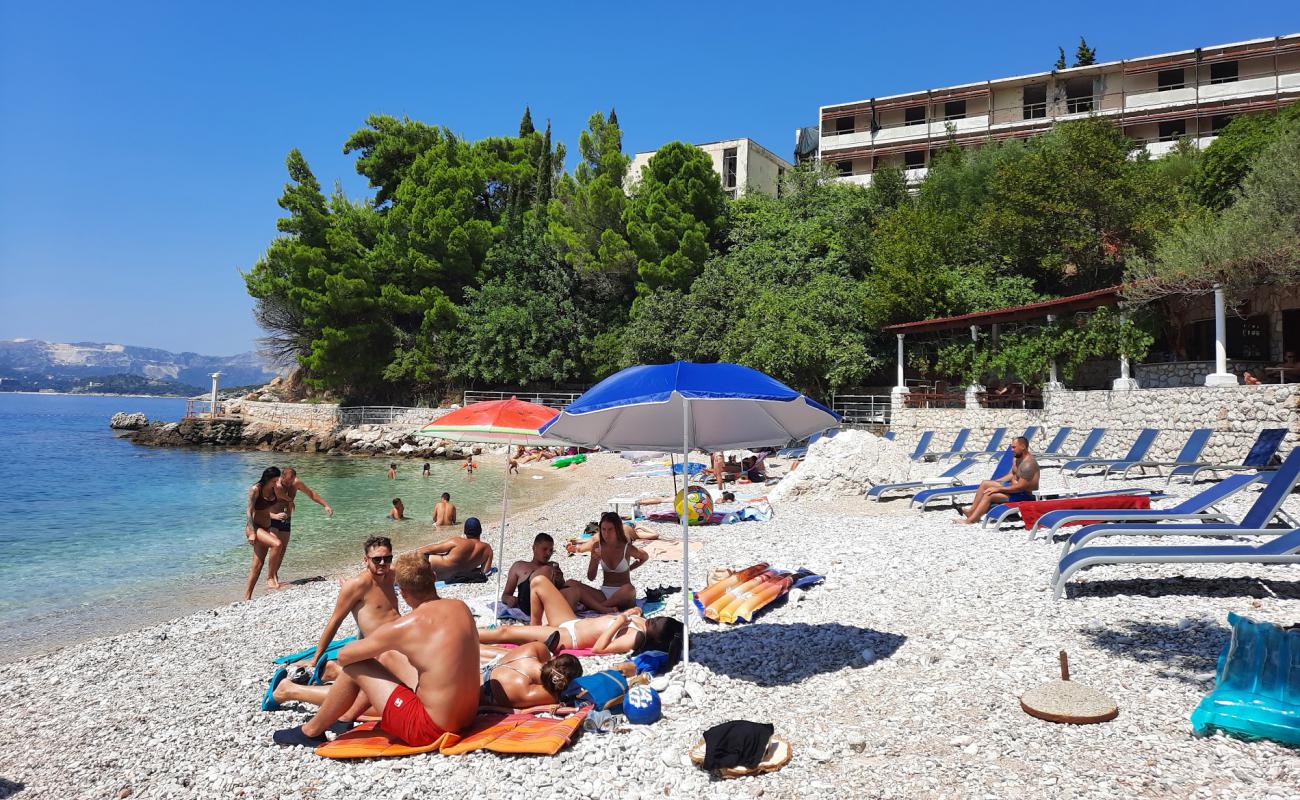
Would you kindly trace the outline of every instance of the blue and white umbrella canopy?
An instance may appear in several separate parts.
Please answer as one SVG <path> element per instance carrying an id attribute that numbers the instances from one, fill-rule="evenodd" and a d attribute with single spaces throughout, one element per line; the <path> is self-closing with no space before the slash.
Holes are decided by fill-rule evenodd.
<path id="1" fill-rule="evenodd" d="M 624 370 L 595 385 L 540 430 L 543 435 L 575 444 L 617 450 L 655 450 L 680 451 L 683 445 L 684 408 L 690 406 L 685 444 L 691 448 L 708 451 L 783 445 L 838 425 L 840 419 L 834 412 L 767 375 L 747 367 L 729 363 L 699 364 L 679 361 L 669 364 L 636 366 Z"/>
<path id="2" fill-rule="evenodd" d="M 670 364 L 630 367 L 608 378 L 587 391 L 538 432 L 542 435 L 579 445 L 617 450 L 681 450 L 685 464 L 692 449 L 713 451 L 783 445 L 839 425 L 840 416 L 762 372 L 743 366 L 729 363 L 699 364 L 679 361 Z M 681 515 L 683 550 L 683 660 L 689 664 L 689 614 L 690 608 L 689 529 L 685 513 Z"/>

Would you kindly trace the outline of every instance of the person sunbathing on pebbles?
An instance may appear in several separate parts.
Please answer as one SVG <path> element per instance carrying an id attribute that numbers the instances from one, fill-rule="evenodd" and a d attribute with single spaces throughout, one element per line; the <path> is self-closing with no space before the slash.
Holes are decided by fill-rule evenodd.
<path id="1" fill-rule="evenodd" d="M 596 655 L 619 654 L 655 649 L 663 649 L 673 634 L 674 620 L 664 617 L 647 620 L 636 606 L 620 613 L 579 619 L 572 607 L 548 576 L 538 575 L 530 580 L 532 625 L 508 625 L 480 631 L 480 638 L 484 645 L 507 644 L 523 645 L 533 642 L 545 642 L 552 649 L 589 649 Z"/>
<path id="2" fill-rule="evenodd" d="M 317 713 L 303 725 L 276 731 L 272 739 L 279 745 L 317 747 L 326 742 L 326 730 L 337 729 L 340 720 L 364 693 L 367 704 L 381 710 L 379 728 L 415 748 L 432 744 L 445 732 L 459 732 L 472 724 L 479 710 L 482 678 L 478 635 L 472 614 L 462 601 L 437 597 L 436 578 L 426 558 L 411 552 L 398 558 L 394 566 L 400 593 L 413 610 L 405 616 L 382 625 L 367 637 L 350 642 L 337 655 L 342 671 L 329 689 Z M 391 651 L 405 660 L 394 669 L 380 662 L 380 657 Z"/>
<path id="3" fill-rule="evenodd" d="M 454 536 L 443 541 L 421 547 L 416 553 L 426 559 L 440 579 L 449 582 L 482 582 L 493 563 L 493 551 L 491 546 L 481 540 L 482 529 L 480 521 L 475 516 L 464 520 L 462 536 Z"/>

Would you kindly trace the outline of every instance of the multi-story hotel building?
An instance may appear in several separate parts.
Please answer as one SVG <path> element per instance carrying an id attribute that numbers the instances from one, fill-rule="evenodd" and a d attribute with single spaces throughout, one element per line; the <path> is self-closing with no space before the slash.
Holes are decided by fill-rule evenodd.
<path id="1" fill-rule="evenodd" d="M 844 180 L 869 185 L 872 171 L 887 164 L 905 169 L 912 182 L 923 178 L 933 155 L 949 145 L 950 138 L 963 147 L 1009 138 L 1027 138 L 1049 129 L 1055 122 L 1095 116 L 1114 120 L 1129 137 L 1156 156 L 1167 151 L 1184 136 L 1205 147 L 1234 116 L 1271 110 L 1300 98 L 1300 33 L 1275 37 L 942 88 L 821 107 L 816 157 L 836 168 Z M 803 134 L 799 151 L 811 154 L 810 137 Z"/>

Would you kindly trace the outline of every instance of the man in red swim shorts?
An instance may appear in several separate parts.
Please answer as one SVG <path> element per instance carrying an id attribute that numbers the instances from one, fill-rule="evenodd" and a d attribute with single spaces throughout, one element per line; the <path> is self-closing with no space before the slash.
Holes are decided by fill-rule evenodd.
<path id="1" fill-rule="evenodd" d="M 478 630 L 466 605 L 458 600 L 437 598 L 435 577 L 428 560 L 412 552 L 399 557 L 394 565 L 398 587 L 412 611 L 399 619 L 384 624 L 367 637 L 349 643 L 337 655 L 342 671 L 315 716 L 303 725 L 275 732 L 276 744 L 316 747 L 326 742 L 325 734 L 353 704 L 362 692 L 376 709 L 382 709 L 380 727 L 413 747 L 434 743 L 442 733 L 462 730 L 475 720 L 479 701 L 480 664 Z M 389 650 L 403 655 L 407 663 L 390 672 L 376 658 Z"/>

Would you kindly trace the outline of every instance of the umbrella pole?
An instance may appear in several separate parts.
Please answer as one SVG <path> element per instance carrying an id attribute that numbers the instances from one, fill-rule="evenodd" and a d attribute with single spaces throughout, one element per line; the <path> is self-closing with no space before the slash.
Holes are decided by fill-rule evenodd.
<path id="1" fill-rule="evenodd" d="M 682 556 L 683 570 L 682 596 L 683 600 L 683 643 L 682 656 L 684 664 L 689 665 L 689 627 L 692 598 L 689 586 L 689 515 L 686 500 L 685 466 L 683 466 L 683 500 L 679 514 L 683 538 L 683 552 Z M 689 400 L 683 396 L 683 465 L 688 464 L 689 452 L 690 407 Z"/>
<path id="2" fill-rule="evenodd" d="M 506 525 L 506 519 L 508 508 L 508 493 L 510 482 L 510 448 L 514 445 L 507 443 L 507 458 L 505 462 L 505 473 L 503 483 L 503 496 L 498 549 L 495 560 L 497 564 L 496 595 L 491 607 L 495 608 L 496 603 L 500 603 L 501 595 L 501 587 L 502 571 L 501 566 L 504 556 L 504 537 Z M 499 615 L 494 615 L 498 618 L 493 619 L 491 627 L 496 628 L 499 624 Z"/>

